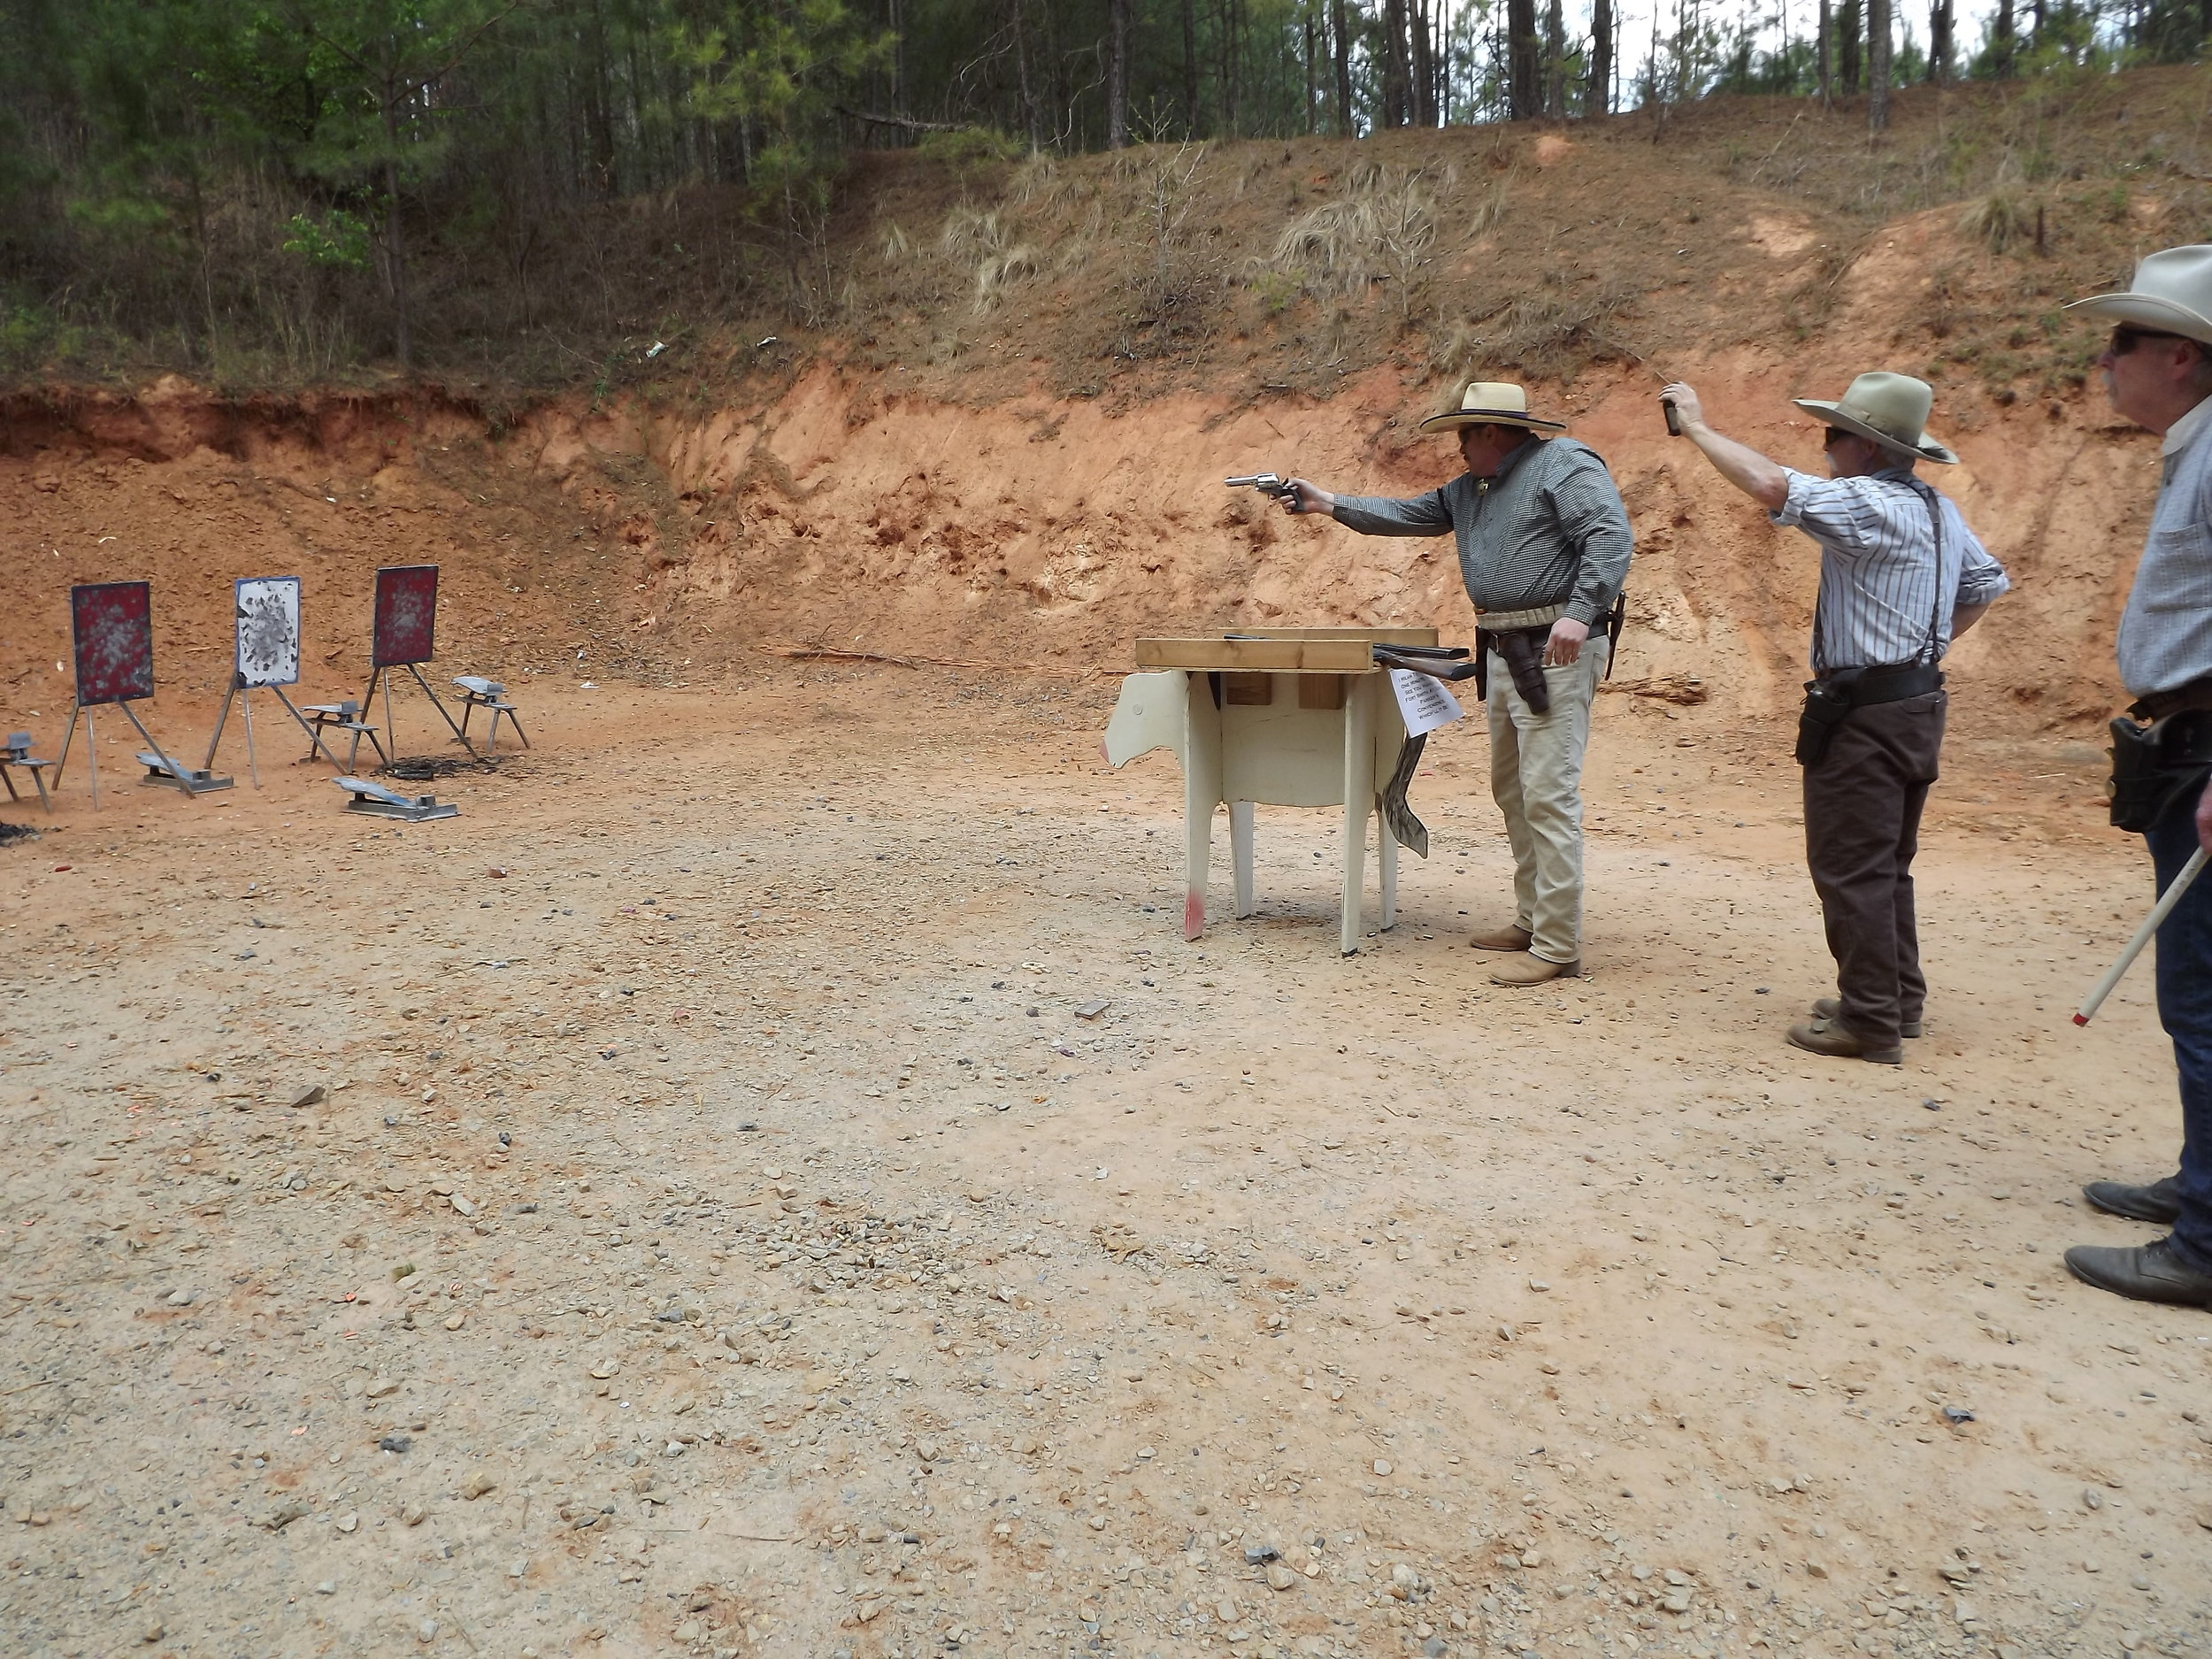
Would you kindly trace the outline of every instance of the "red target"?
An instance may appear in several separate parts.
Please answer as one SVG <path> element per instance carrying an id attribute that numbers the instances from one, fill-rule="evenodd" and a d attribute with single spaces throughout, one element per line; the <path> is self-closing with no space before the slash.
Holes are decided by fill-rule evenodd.
<path id="1" fill-rule="evenodd" d="M 381 567 L 376 572 L 372 666 L 379 668 L 426 662 L 432 658 L 435 609 L 440 567 L 434 565 Z"/>
<path id="2" fill-rule="evenodd" d="M 71 588 L 73 641 L 78 703 L 95 706 L 150 697 L 153 695 L 153 645 L 150 618 L 150 588 L 147 581 L 81 584 Z"/>

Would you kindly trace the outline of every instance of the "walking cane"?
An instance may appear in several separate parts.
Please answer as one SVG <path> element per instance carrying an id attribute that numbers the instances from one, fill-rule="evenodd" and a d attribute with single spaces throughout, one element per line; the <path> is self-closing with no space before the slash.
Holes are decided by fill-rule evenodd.
<path id="1" fill-rule="evenodd" d="M 2108 969 L 2072 1018 L 2075 1025 L 2085 1025 L 2204 868 L 2208 860 L 2207 850 L 2200 846 L 2157 901 L 2150 913 L 2116 962 Z"/>

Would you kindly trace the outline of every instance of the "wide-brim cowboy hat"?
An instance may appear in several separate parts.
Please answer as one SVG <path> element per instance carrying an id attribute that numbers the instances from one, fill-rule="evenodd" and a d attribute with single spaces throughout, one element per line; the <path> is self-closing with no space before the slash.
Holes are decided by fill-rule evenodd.
<path id="1" fill-rule="evenodd" d="M 2171 333 L 2212 346 L 2212 243 L 2172 248 L 2144 257 L 2136 267 L 2128 290 L 2098 295 L 2070 303 L 2066 307 L 2156 332 Z"/>
<path id="2" fill-rule="evenodd" d="M 1826 426 L 1863 437 L 1898 455 L 1947 465 L 1957 464 L 1959 457 L 1924 431 L 1924 424 L 1932 406 L 1932 389 L 1927 383 L 1913 377 L 1886 372 L 1872 372 L 1856 376 L 1841 400 L 1794 399 L 1795 405 L 1817 417 Z"/>
<path id="3" fill-rule="evenodd" d="M 1421 421 L 1418 430 L 1424 433 L 1451 431 L 1474 425 L 1513 426 L 1537 432 L 1558 433 L 1565 431 L 1565 422 L 1530 415 L 1525 388 L 1516 383 L 1470 381 L 1463 387 L 1456 405 Z"/>

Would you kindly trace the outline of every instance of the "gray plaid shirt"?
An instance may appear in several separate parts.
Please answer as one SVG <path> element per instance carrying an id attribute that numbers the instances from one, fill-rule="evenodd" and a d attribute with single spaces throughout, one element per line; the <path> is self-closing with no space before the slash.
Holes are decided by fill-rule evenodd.
<path id="1" fill-rule="evenodd" d="M 2162 478 L 2145 547 L 2118 631 L 2117 655 L 2121 678 L 2131 694 L 2141 697 L 2212 676 L 2212 398 L 2193 407 L 2165 436 Z"/>
<path id="2" fill-rule="evenodd" d="M 1563 437 L 1524 442 L 1509 456 L 1495 480 L 1479 480 L 1463 473 L 1439 488 L 1411 499 L 1336 496 L 1336 521 L 1364 534 L 1431 535 L 1454 533 L 1466 589 L 1479 611 L 1510 612 L 1565 603 L 1567 616 L 1594 626 L 1610 611 L 1630 566 L 1633 537 L 1621 497 L 1601 457 L 1576 440 Z"/>

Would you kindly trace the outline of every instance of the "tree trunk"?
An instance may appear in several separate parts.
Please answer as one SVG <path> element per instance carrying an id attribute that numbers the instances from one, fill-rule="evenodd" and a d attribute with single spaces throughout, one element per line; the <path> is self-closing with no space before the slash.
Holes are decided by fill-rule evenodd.
<path id="1" fill-rule="evenodd" d="M 1833 76 L 1833 52 L 1834 26 L 1832 12 L 1832 0 L 1818 0 L 1816 69 L 1819 101 L 1824 110 L 1832 105 L 1834 93 Z"/>
<path id="2" fill-rule="evenodd" d="M 1405 0 L 1384 0 L 1383 15 L 1385 46 L 1383 66 L 1381 125 L 1391 129 L 1408 125 L 1409 108 L 1409 71 L 1407 39 Z"/>
<path id="3" fill-rule="evenodd" d="M 1412 124 L 1431 128 L 1438 126 L 1435 66 L 1432 48 L 1431 9 L 1427 0 L 1411 0 L 1409 19 L 1409 38 L 1410 51 L 1409 80 Z"/>
<path id="4" fill-rule="evenodd" d="M 1027 56 L 1025 35 L 1023 25 L 1021 0 L 1009 0 L 1008 13 L 1014 50 L 1021 115 L 1025 133 L 1033 153 L 1041 147 L 1036 107 L 1033 93 Z"/>
<path id="5" fill-rule="evenodd" d="M 908 93 L 907 54 L 902 0 L 889 0 L 888 19 L 893 38 L 891 105 L 893 114 L 903 116 L 910 113 L 907 104 Z"/>
<path id="6" fill-rule="evenodd" d="M 1835 33 L 1838 48 L 1840 87 L 1844 96 L 1855 96 L 1862 88 L 1862 65 L 1864 40 L 1864 16 L 1862 0 L 1840 0 L 1837 13 Z"/>
<path id="7" fill-rule="evenodd" d="M 1239 134 L 1238 113 L 1238 29 L 1240 0 L 1222 0 L 1222 23 L 1219 68 L 1221 125 L 1225 136 L 1234 137 Z"/>
<path id="8" fill-rule="evenodd" d="M 1890 0 L 1867 0 L 1869 104 L 1868 124 L 1870 134 L 1883 132 L 1887 126 L 1891 74 L 1892 32 Z"/>
<path id="9" fill-rule="evenodd" d="M 1187 137 L 1194 140 L 1198 137 L 1200 129 L 1199 105 L 1199 68 L 1197 64 L 1194 9 L 1196 0 L 1182 0 L 1182 24 L 1184 55 L 1184 99 L 1186 110 Z"/>
<path id="10" fill-rule="evenodd" d="M 2013 72 L 2017 40 L 2015 0 L 2000 0 L 1991 35 L 1991 54 L 1993 69 L 1997 79 L 2009 79 Z"/>
<path id="11" fill-rule="evenodd" d="M 1584 102 L 1584 114 L 1603 116 L 1610 113 L 1612 82 L 1614 69 L 1614 12 L 1612 0 L 1593 0 L 1591 31 L 1591 60 Z"/>
<path id="12" fill-rule="evenodd" d="M 383 168 L 387 195 L 386 215 L 387 257 L 395 307 L 395 348 L 402 373 L 411 373 L 412 359 L 411 327 L 399 188 L 397 93 L 387 90 L 382 112 L 387 150 Z"/>
<path id="13" fill-rule="evenodd" d="M 1564 78 L 1565 44 L 1561 0 L 1548 0 L 1544 35 L 1544 65 L 1543 79 L 1545 114 L 1561 119 L 1566 115 Z"/>
<path id="14" fill-rule="evenodd" d="M 1431 59 L 1434 87 L 1433 98 L 1440 126 L 1448 125 L 1451 119 L 1450 51 L 1448 23 L 1448 0 L 1436 0 L 1432 12 Z"/>
<path id="15" fill-rule="evenodd" d="M 1540 48 L 1535 13 L 1535 0 L 1507 0 L 1509 119 L 1519 120 L 1533 119 L 1541 113 L 1541 82 L 1540 70 Z"/>
<path id="16" fill-rule="evenodd" d="M 588 77 L 587 81 L 585 120 L 588 136 L 590 170 L 600 198 L 610 201 L 615 194 L 615 144 L 611 108 L 612 94 L 608 79 L 608 54 L 602 7 L 595 3 L 592 11 L 592 46 Z"/>
<path id="17" fill-rule="evenodd" d="M 1947 86 L 1952 79 L 1955 46 L 1955 0 L 1932 0 L 1930 16 L 1929 81 L 1939 86 Z"/>
<path id="18" fill-rule="evenodd" d="M 1127 93 L 1127 38 L 1129 0 L 1109 0 L 1109 51 L 1107 81 L 1107 146 L 1113 150 L 1126 147 L 1128 141 L 1126 112 Z"/>
<path id="19" fill-rule="evenodd" d="M 1339 135 L 1349 136 L 1353 132 L 1355 117 L 1350 68 L 1350 36 L 1346 0 L 1330 0 L 1333 28 L 1333 76 L 1336 121 L 1335 129 Z"/>
<path id="20" fill-rule="evenodd" d="M 1302 132 L 1309 136 L 1315 131 L 1315 110 L 1317 98 L 1317 42 L 1316 23 L 1312 6 L 1310 3 L 1302 12 L 1302 22 L 1304 92 Z"/>

